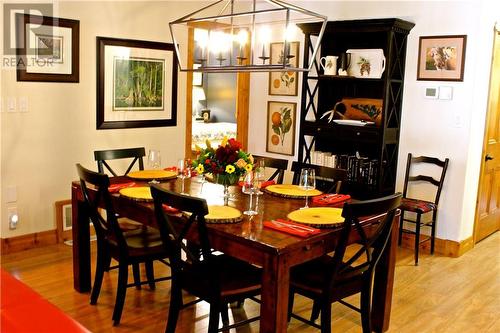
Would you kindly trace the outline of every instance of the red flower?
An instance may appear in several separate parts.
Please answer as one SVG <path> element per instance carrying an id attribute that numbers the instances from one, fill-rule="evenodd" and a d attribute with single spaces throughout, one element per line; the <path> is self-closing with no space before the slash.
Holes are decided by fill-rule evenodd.
<path id="1" fill-rule="evenodd" d="M 236 140 L 237 139 L 232 138 L 231 137 L 228 141 L 229 146 L 233 149 L 237 151 L 242 147 L 241 143 Z"/>
<path id="2" fill-rule="evenodd" d="M 206 165 L 208 165 L 212 162 L 211 161 L 210 159 L 206 159 L 205 162 Z"/>

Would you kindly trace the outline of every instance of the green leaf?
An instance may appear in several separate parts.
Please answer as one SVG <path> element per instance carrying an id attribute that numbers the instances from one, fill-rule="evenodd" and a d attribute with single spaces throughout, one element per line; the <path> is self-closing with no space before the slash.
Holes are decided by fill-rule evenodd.
<path id="1" fill-rule="evenodd" d="M 275 125 L 272 125 L 272 128 L 274 132 L 275 133 L 279 135 L 280 135 L 280 127 Z"/>
<path id="2" fill-rule="evenodd" d="M 293 83 L 295 79 L 293 78 L 295 77 L 291 77 L 289 82 L 292 83 Z"/>
<path id="3" fill-rule="evenodd" d="M 285 118 L 287 119 L 283 119 L 282 125 L 283 133 L 285 133 L 289 132 L 292 125 L 292 121 L 291 118 Z"/>

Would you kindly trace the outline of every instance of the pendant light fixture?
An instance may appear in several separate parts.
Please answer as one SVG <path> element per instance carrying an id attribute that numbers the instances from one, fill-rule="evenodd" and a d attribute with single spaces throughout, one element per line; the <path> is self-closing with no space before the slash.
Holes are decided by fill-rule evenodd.
<path id="1" fill-rule="evenodd" d="M 291 71 L 308 71 L 312 66 L 326 25 L 327 17 L 293 5 L 277 0 L 250 1 L 240 0 L 220 0 L 170 23 L 170 29 L 181 71 L 212 72 L 250 72 Z M 315 22 L 321 26 L 321 31 L 312 49 L 312 55 L 308 64 L 299 64 L 293 67 L 290 61 L 294 56 L 290 51 L 290 43 L 298 38 L 298 24 Z M 283 46 L 280 54 L 271 59 L 270 43 L 281 42 Z M 188 40 L 194 40 L 192 47 L 188 48 Z"/>

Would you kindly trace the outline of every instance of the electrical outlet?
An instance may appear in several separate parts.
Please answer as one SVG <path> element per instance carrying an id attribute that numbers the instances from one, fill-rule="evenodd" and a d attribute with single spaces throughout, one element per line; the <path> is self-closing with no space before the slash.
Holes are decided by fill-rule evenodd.
<path id="1" fill-rule="evenodd" d="M 12 230 L 16 229 L 19 222 L 19 216 L 17 211 L 17 207 L 11 207 L 7 209 L 8 213 L 8 215 L 9 229 Z"/>

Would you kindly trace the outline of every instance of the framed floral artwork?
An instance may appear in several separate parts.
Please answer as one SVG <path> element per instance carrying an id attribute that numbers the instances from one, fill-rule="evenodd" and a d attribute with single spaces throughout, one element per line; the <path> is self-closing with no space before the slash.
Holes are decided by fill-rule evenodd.
<path id="1" fill-rule="evenodd" d="M 297 83 L 298 72 L 287 71 L 283 72 L 269 72 L 269 95 L 293 96 L 297 96 L 298 88 L 298 81 Z M 283 64 L 284 58 L 284 43 L 280 42 L 278 43 L 270 43 L 270 64 Z M 299 62 L 299 42 L 290 42 L 290 53 L 288 61 L 289 61 L 292 67 L 297 67 Z"/>
<path id="2" fill-rule="evenodd" d="M 60 82 L 79 82 L 79 21 L 76 20 L 16 13 L 17 73 L 17 81 Z"/>
<path id="3" fill-rule="evenodd" d="M 294 155 L 296 118 L 296 109 L 297 103 L 269 101 L 267 111 L 267 118 L 266 151 L 268 152 L 286 155 Z"/>
<path id="4" fill-rule="evenodd" d="M 424 36 L 420 37 L 419 48 L 418 65 L 417 80 L 448 81 L 463 81 L 465 59 L 466 39 L 467 35 L 452 35 L 450 36 Z"/>
<path id="5" fill-rule="evenodd" d="M 177 60 L 174 54 L 174 45 L 169 43 L 97 37 L 97 129 L 107 129 L 170 126 L 176 126 L 177 106 Z"/>

